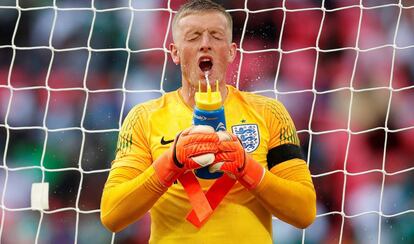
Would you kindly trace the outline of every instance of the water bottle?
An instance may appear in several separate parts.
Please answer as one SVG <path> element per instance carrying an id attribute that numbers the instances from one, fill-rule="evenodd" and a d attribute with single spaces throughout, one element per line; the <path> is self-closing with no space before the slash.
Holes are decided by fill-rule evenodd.
<path id="1" fill-rule="evenodd" d="M 196 104 L 194 109 L 193 120 L 193 125 L 208 125 L 212 127 L 217 131 L 226 131 L 226 126 L 224 108 L 222 104 L 222 100 L 221 95 L 218 88 L 218 81 L 216 81 L 216 91 L 214 92 L 211 91 L 211 87 L 208 83 L 207 92 L 201 92 L 201 87 L 199 84 L 199 91 L 195 95 L 195 102 Z M 205 179 L 215 179 L 220 177 L 224 174 L 221 172 L 216 172 L 212 173 L 208 170 L 210 166 L 206 166 L 195 170 L 195 175 L 200 178 Z"/>

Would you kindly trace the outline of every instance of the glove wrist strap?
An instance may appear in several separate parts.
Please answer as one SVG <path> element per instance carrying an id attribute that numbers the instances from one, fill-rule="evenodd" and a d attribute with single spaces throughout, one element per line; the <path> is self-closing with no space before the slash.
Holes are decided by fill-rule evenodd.
<path id="1" fill-rule="evenodd" d="M 160 156 L 153 164 L 153 166 L 160 181 L 165 187 L 170 187 L 177 179 L 183 172 L 183 169 L 177 167 L 169 155 L 170 155 L 170 151 Z"/>
<path id="2" fill-rule="evenodd" d="M 265 171 L 263 167 L 255 161 L 248 155 L 246 153 L 245 163 L 245 167 L 242 174 L 238 179 L 239 182 L 245 187 L 250 190 L 255 188 L 262 181 Z"/>

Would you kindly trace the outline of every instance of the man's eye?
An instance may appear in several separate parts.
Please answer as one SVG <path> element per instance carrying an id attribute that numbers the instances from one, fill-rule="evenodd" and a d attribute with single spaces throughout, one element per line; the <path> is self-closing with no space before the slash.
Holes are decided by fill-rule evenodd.
<path id="1" fill-rule="evenodd" d="M 187 38 L 187 40 L 191 41 L 196 40 L 198 39 L 200 35 L 196 34 L 194 35 L 192 35 Z"/>
<path id="2" fill-rule="evenodd" d="M 222 39 L 221 35 L 213 35 L 213 39 L 214 38 L 218 40 L 221 40 Z"/>
<path id="3" fill-rule="evenodd" d="M 212 32 L 211 34 L 213 38 L 218 39 L 216 40 L 220 40 L 223 39 L 222 35 L 220 33 L 216 32 Z"/>

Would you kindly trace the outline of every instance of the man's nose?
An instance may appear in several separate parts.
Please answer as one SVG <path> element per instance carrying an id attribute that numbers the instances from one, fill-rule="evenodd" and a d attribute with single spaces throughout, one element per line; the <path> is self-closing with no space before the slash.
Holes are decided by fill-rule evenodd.
<path id="1" fill-rule="evenodd" d="M 201 51 L 205 52 L 211 50 L 211 41 L 210 37 L 208 33 L 204 32 L 202 36 L 201 44 L 200 48 L 200 52 Z"/>

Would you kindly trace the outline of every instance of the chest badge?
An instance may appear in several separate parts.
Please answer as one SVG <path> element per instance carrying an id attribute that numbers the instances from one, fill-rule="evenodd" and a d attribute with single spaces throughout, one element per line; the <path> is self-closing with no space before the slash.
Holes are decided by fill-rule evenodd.
<path id="1" fill-rule="evenodd" d="M 259 129 L 258 128 L 257 124 L 245 124 L 241 125 L 236 125 L 232 126 L 232 131 L 241 141 L 243 146 L 246 151 L 246 152 L 250 153 L 256 150 L 260 143 Z"/>

